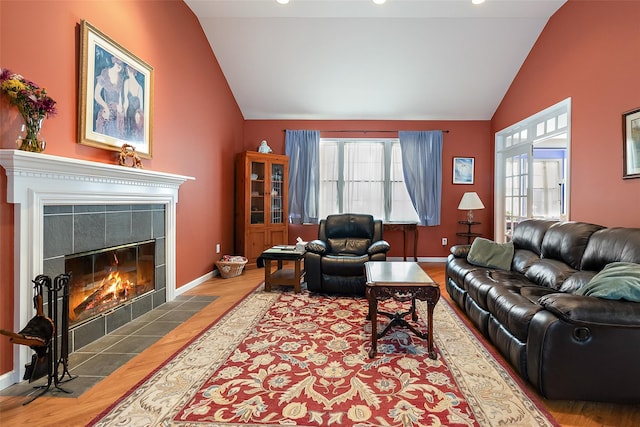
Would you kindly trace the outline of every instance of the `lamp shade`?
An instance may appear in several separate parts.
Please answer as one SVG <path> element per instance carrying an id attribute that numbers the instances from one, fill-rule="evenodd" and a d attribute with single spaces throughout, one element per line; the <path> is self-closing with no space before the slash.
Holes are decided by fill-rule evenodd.
<path id="1" fill-rule="evenodd" d="M 458 207 L 459 210 L 469 210 L 484 209 L 485 207 L 481 200 L 476 192 L 465 192 L 462 197 L 462 198 Z"/>

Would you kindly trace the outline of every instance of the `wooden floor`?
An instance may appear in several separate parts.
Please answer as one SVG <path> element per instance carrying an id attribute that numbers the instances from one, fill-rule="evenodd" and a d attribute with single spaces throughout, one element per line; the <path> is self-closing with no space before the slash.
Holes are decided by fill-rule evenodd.
<path id="1" fill-rule="evenodd" d="M 202 330 L 211 324 L 248 293 L 254 290 L 263 279 L 264 269 L 246 270 L 240 277 L 228 279 L 215 278 L 200 285 L 187 294 L 214 295 L 219 297 L 207 307 L 175 329 L 169 334 L 94 387 L 77 398 L 60 398 L 44 395 L 26 406 L 22 405 L 24 398 L 8 397 L 0 397 L 0 426 L 7 426 L 84 426 L 168 358 Z M 594 426 L 609 426 L 629 427 L 640 425 L 640 405 L 620 405 L 565 401 L 543 401 L 547 408 L 560 424 L 567 426 L 589 427 Z M 421 264 L 427 273 L 439 283 L 444 284 L 444 264 Z M 442 285 L 442 296 L 448 298 L 447 294 Z"/>

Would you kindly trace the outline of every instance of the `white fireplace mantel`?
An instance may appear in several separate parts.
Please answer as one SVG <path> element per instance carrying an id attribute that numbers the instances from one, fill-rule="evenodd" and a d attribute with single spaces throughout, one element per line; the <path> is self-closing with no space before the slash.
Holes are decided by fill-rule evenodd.
<path id="1" fill-rule="evenodd" d="M 44 205 L 104 204 L 165 204 L 166 244 L 166 301 L 175 299 L 176 283 L 176 207 L 180 185 L 195 178 L 191 177 L 128 167 L 16 150 L 0 149 L 0 165 L 5 169 L 7 177 L 7 202 L 14 204 L 14 295 L 15 303 L 14 330 L 19 331 L 35 313 L 32 304 L 32 279 L 43 272 L 43 227 Z M 28 362 L 28 347 L 15 345 L 14 370 L 11 374 L 0 377 L 0 390 L 5 384 L 19 381 L 21 367 Z"/>

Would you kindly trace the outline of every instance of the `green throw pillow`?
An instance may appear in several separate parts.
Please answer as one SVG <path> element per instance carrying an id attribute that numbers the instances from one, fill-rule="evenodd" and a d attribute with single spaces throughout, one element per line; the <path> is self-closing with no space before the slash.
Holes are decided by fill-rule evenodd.
<path id="1" fill-rule="evenodd" d="M 514 247 L 512 242 L 504 243 L 497 243 L 487 239 L 481 238 L 476 238 L 472 244 L 467 259 L 468 262 L 474 265 L 485 267 L 495 268 L 503 270 L 510 270 L 514 252 Z"/>
<path id="2" fill-rule="evenodd" d="M 577 295 L 592 296 L 605 299 L 618 300 L 625 300 L 629 301 L 640 302 L 640 264 L 620 262 L 615 262 L 606 265 L 603 270 L 599 272 L 585 285 L 574 293 Z"/>

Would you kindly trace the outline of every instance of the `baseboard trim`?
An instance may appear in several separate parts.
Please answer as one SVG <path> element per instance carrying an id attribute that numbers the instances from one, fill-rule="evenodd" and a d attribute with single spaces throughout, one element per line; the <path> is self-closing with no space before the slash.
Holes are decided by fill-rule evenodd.
<path id="1" fill-rule="evenodd" d="M 219 272 L 216 270 L 208 273 L 184 285 L 177 288 L 174 295 L 178 296 L 192 289 L 206 281 L 211 279 L 216 276 L 219 276 Z"/>

